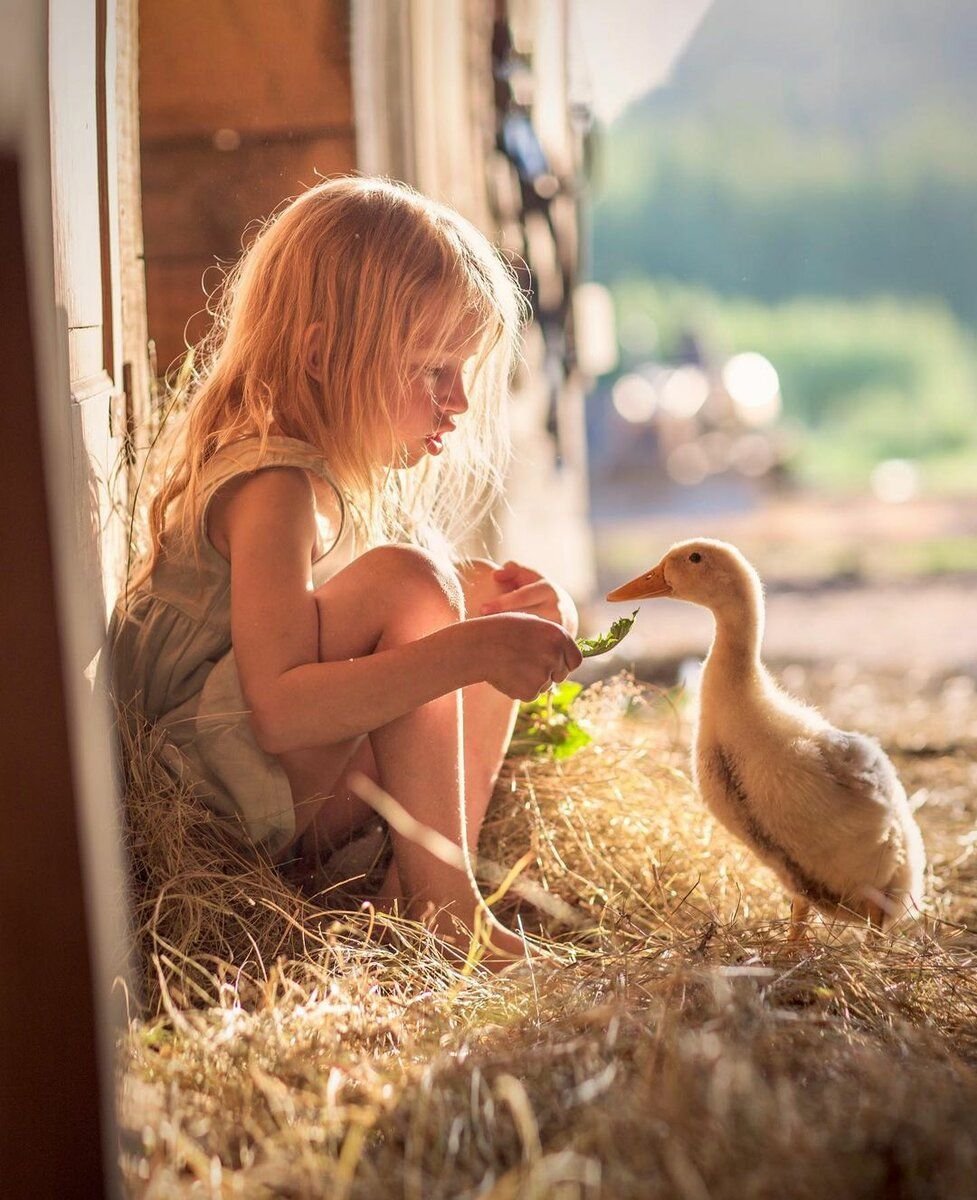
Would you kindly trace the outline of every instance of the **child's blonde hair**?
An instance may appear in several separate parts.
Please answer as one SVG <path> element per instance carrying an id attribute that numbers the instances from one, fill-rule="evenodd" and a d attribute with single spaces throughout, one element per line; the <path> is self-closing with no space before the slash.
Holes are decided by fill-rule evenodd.
<path id="1" fill-rule="evenodd" d="M 203 360 L 190 388 L 190 406 L 168 460 L 173 464 L 149 509 L 149 557 L 140 577 L 145 578 L 159 554 L 170 505 L 182 496 L 179 519 L 171 533 L 194 545 L 201 516 L 201 475 L 212 456 L 230 442 L 255 435 L 265 441 L 273 430 L 319 448 L 367 546 L 391 539 L 452 544 L 481 520 L 501 486 L 508 446 L 505 398 L 526 306 L 512 273 L 481 232 L 458 214 L 403 185 L 380 179 L 344 176 L 306 190 L 269 220 L 225 281 L 214 326 L 203 347 Z M 472 328 L 480 335 L 472 369 L 466 369 L 470 408 L 438 458 L 427 457 L 413 469 L 378 468 L 371 448 L 392 429 L 395 409 L 408 381 L 408 364 L 422 347 L 434 357 L 460 332 Z M 321 324 L 320 371 L 308 370 L 306 330 Z"/>

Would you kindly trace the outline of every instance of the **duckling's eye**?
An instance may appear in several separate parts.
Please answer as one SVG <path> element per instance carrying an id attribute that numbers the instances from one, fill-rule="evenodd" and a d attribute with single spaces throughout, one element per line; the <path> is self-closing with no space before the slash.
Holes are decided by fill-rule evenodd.
<path id="1" fill-rule="evenodd" d="M 702 559 L 702 555 L 698 552 L 694 552 L 689 555 L 689 561 L 693 563 L 699 563 Z"/>

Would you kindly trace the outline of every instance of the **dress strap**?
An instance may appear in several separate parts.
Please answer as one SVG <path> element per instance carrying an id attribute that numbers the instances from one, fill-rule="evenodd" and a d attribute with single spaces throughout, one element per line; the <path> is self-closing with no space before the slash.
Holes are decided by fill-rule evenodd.
<path id="1" fill-rule="evenodd" d="M 201 491 L 199 535 L 205 545 L 209 545 L 207 534 L 207 519 L 209 507 L 216 493 L 234 478 L 266 468 L 286 466 L 297 467 L 315 474 L 331 487 L 338 499 L 340 508 L 340 528 L 332 545 L 337 545 L 346 533 L 349 519 L 347 503 L 331 474 L 320 451 L 304 441 L 284 436 L 270 436 L 264 440 L 258 437 L 243 438 L 227 444 L 216 452 L 205 468 Z"/>

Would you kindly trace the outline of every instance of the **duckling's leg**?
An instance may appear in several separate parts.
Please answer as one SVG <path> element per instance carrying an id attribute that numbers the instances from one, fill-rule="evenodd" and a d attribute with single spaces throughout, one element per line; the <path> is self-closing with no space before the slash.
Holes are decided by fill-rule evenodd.
<path id="1" fill-rule="evenodd" d="M 802 896 L 796 895 L 792 898 L 791 907 L 791 914 L 788 935 L 788 942 L 798 942 L 806 938 L 809 932 L 807 921 L 812 905 Z"/>
<path id="2" fill-rule="evenodd" d="M 879 903 L 870 900 L 866 906 L 866 914 L 869 924 L 869 937 L 874 939 L 879 937 L 883 932 L 889 919 L 889 912 Z"/>

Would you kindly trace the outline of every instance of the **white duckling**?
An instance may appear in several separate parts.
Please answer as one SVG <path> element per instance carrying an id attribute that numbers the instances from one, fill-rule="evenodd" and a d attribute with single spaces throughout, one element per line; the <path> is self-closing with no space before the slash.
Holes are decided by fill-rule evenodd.
<path id="1" fill-rule="evenodd" d="M 706 538 L 675 544 L 654 569 L 607 594 L 610 602 L 670 596 L 708 607 L 715 617 L 715 634 L 701 677 L 700 708 L 693 744 L 694 779 L 701 796 L 715 816 L 772 868 L 792 895 L 790 939 L 799 938 L 812 906 L 830 917 L 862 917 L 881 930 L 920 907 L 925 859 L 922 837 L 891 761 L 873 738 L 833 728 L 819 712 L 786 694 L 774 681 L 760 660 L 764 613 L 762 586 L 755 569 L 734 546 Z"/>

